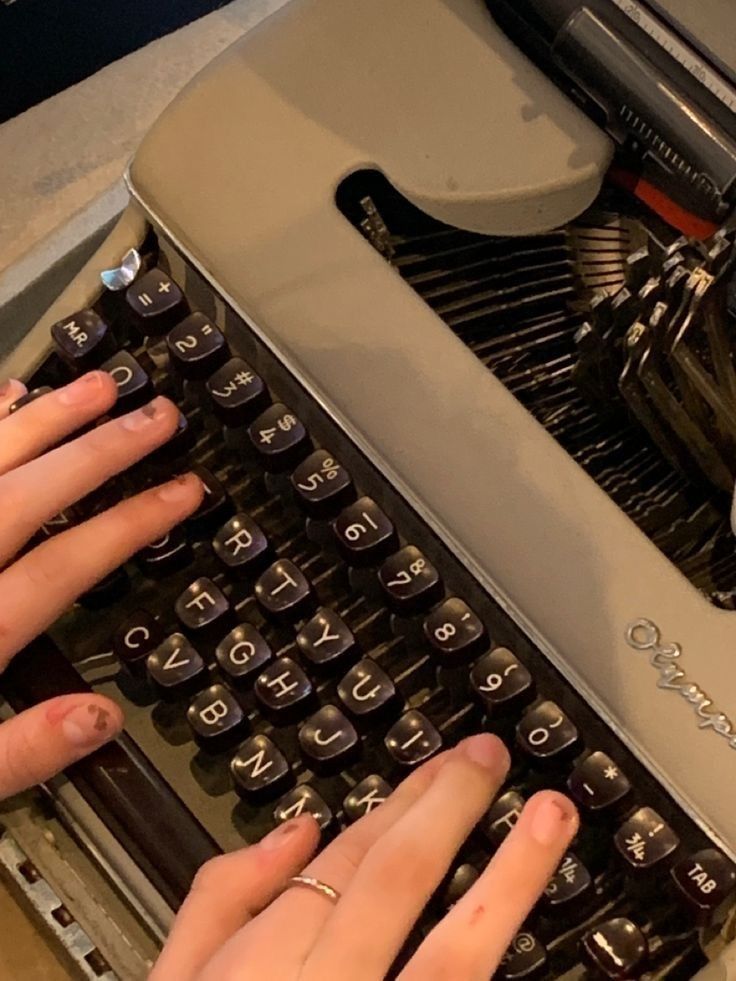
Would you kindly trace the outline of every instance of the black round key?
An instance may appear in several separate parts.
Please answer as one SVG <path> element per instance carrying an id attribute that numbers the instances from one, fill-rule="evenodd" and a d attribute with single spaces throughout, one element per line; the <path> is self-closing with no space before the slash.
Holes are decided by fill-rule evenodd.
<path id="1" fill-rule="evenodd" d="M 433 900 L 433 904 L 442 912 L 448 912 L 472 887 L 480 877 L 479 871 L 472 864 L 464 863 L 452 870 L 442 883 Z"/>
<path id="2" fill-rule="evenodd" d="M 302 619 L 314 607 L 314 596 L 310 582 L 293 562 L 287 559 L 279 559 L 260 576 L 255 585 L 255 596 L 265 615 L 276 620 L 289 620 L 294 621 Z"/>
<path id="3" fill-rule="evenodd" d="M 539 765 L 556 764 L 566 759 L 575 752 L 578 745 L 578 731 L 570 720 L 554 702 L 546 701 L 528 711 L 522 718 L 517 727 L 516 733 L 517 743 L 533 762 Z"/>
<path id="4" fill-rule="evenodd" d="M 227 360 L 229 353 L 224 335 L 203 313 L 192 313 L 169 332 L 166 338 L 171 364 L 184 378 L 193 380 L 207 378 Z"/>
<path id="5" fill-rule="evenodd" d="M 695 915 L 696 922 L 701 926 L 709 925 L 713 915 L 725 901 L 731 897 L 736 889 L 736 867 L 719 850 L 708 848 L 683 858 L 670 871 L 677 892 L 686 905 Z"/>
<path id="6" fill-rule="evenodd" d="M 576 907 L 581 921 L 584 917 L 586 912 L 585 902 L 592 889 L 592 879 L 587 869 L 574 853 L 567 853 L 563 859 L 544 891 L 542 899 L 542 904 L 545 909 L 556 915 L 564 915 L 569 917 L 571 908 Z"/>
<path id="7" fill-rule="evenodd" d="M 496 977 L 505 981 L 534 981 L 546 975 L 546 971 L 548 955 L 545 947 L 531 932 L 521 931 L 515 937 L 500 964 Z"/>
<path id="8" fill-rule="evenodd" d="M 160 624 L 150 612 L 144 609 L 138 609 L 128 616 L 114 633 L 112 643 L 113 650 L 120 662 L 130 669 L 132 673 L 145 673 L 145 659 L 164 639 L 164 634 Z"/>
<path id="9" fill-rule="evenodd" d="M 238 576 L 247 576 L 262 571 L 269 563 L 272 557 L 270 545 L 265 535 L 256 522 L 245 513 L 239 512 L 225 523 L 216 533 L 212 543 L 215 553 L 220 561 L 233 573 Z"/>
<path id="10" fill-rule="evenodd" d="M 310 620 L 305 623 L 297 634 L 296 640 L 301 656 L 317 670 L 327 671 L 338 670 L 356 658 L 357 648 L 354 635 L 339 615 L 329 608 L 321 608 Z"/>
<path id="11" fill-rule="evenodd" d="M 303 424 L 291 410 L 281 403 L 276 403 L 264 411 L 251 425 L 248 429 L 249 438 L 264 466 L 269 472 L 280 473 L 293 468 L 308 451 L 310 447 L 309 437 Z"/>
<path id="12" fill-rule="evenodd" d="M 412 616 L 426 611 L 442 597 L 443 587 L 439 574 L 432 564 L 415 545 L 407 545 L 385 561 L 379 570 L 378 577 L 390 608 L 400 616 Z"/>
<path id="13" fill-rule="evenodd" d="M 355 492 L 350 475 L 331 453 L 323 449 L 318 449 L 308 456 L 296 469 L 291 476 L 291 483 L 294 489 L 297 501 L 304 511 L 313 518 L 324 519 L 336 513 L 354 498 Z"/>
<path id="14" fill-rule="evenodd" d="M 194 694 L 201 689 L 206 682 L 207 670 L 203 660 L 199 654 L 182 634 L 176 633 L 171 635 L 148 656 L 146 664 L 149 675 L 159 695 L 166 700 L 175 700 Z"/>
<path id="15" fill-rule="evenodd" d="M 116 383 L 118 392 L 116 404 L 109 410 L 111 415 L 122 415 L 150 401 L 154 393 L 151 379 L 137 360 L 128 351 L 120 351 L 101 365 L 101 369 L 109 374 Z"/>
<path id="16" fill-rule="evenodd" d="M 176 325 L 187 313 L 187 303 L 178 285 L 160 268 L 154 267 L 138 278 L 126 291 L 126 300 L 132 320 L 143 336 L 158 336 L 164 334 Z"/>
<path id="17" fill-rule="evenodd" d="M 361 567 L 378 563 L 395 549 L 397 542 L 397 535 L 393 524 L 380 507 L 370 497 L 364 497 L 345 508 L 335 521 L 333 526 L 338 546 L 343 556 L 350 565 Z"/>
<path id="18" fill-rule="evenodd" d="M 287 725 L 305 718 L 312 709 L 315 702 L 315 693 L 311 682 L 300 666 L 290 658 L 282 657 L 270 662 L 255 681 L 254 690 L 259 707 L 264 715 L 276 725 Z"/>
<path id="19" fill-rule="evenodd" d="M 203 499 L 199 507 L 188 519 L 188 524 L 198 534 L 213 530 L 221 525 L 232 510 L 231 502 L 225 489 L 222 484 L 207 468 L 197 466 L 190 468 L 199 478 L 203 484 L 204 492 Z"/>
<path id="20" fill-rule="evenodd" d="M 505 793 L 494 802 L 481 821 L 481 829 L 493 847 L 497 848 L 508 835 L 520 818 L 525 802 L 522 796 L 513 790 Z"/>
<path id="21" fill-rule="evenodd" d="M 631 784 L 625 775 L 608 755 L 600 751 L 596 751 L 579 763 L 568 780 L 568 788 L 575 802 L 584 810 L 593 815 L 615 813 L 621 804 L 627 799 L 631 789 Z"/>
<path id="22" fill-rule="evenodd" d="M 423 629 L 433 654 L 441 663 L 450 666 L 466 664 L 487 648 L 489 641 L 485 626 L 478 616 L 462 599 L 451 597 L 439 605 L 425 620 Z"/>
<path id="23" fill-rule="evenodd" d="M 388 798 L 392 791 L 391 787 L 384 778 L 376 774 L 372 774 L 362 780 L 348 793 L 343 802 L 343 811 L 348 822 L 353 823 L 371 812 Z"/>
<path id="24" fill-rule="evenodd" d="M 418 710 L 409 710 L 391 728 L 385 738 L 385 745 L 392 759 L 402 768 L 414 767 L 424 762 L 440 750 L 442 746 L 442 738 L 436 727 Z"/>
<path id="25" fill-rule="evenodd" d="M 216 584 L 206 577 L 200 577 L 188 586 L 180 595 L 175 604 L 175 612 L 182 623 L 188 630 L 196 632 L 208 631 L 215 627 L 221 627 L 226 620 L 231 610 L 230 604 L 227 598 Z"/>
<path id="26" fill-rule="evenodd" d="M 257 734 L 246 740 L 239 748 L 230 765 L 230 769 L 235 789 L 238 794 L 252 804 L 261 804 L 278 798 L 294 785 L 294 775 L 288 762 L 280 750 L 270 738 L 262 734 Z"/>
<path id="27" fill-rule="evenodd" d="M 78 598 L 78 603 L 86 609 L 94 611 L 100 610 L 114 603 L 119 602 L 122 597 L 126 595 L 130 587 L 130 579 L 125 567 L 119 567 L 100 580 L 88 590 Z"/>
<path id="28" fill-rule="evenodd" d="M 326 775 L 336 773 L 353 763 L 358 756 L 360 744 L 356 730 L 344 714 L 333 705 L 325 705 L 307 720 L 299 730 L 298 737 L 302 755 L 307 766 L 317 773 Z"/>
<path id="29" fill-rule="evenodd" d="M 393 681 L 372 658 L 364 658 L 352 667 L 339 683 L 337 690 L 341 703 L 350 715 L 362 729 L 372 727 L 376 722 L 396 714 L 402 706 Z"/>
<path id="30" fill-rule="evenodd" d="M 655 810 L 648 807 L 638 809 L 619 829 L 614 836 L 614 844 L 628 871 L 636 873 L 659 871 L 666 870 L 672 857 L 679 846 L 679 838 Z"/>
<path id="31" fill-rule="evenodd" d="M 277 823 L 282 823 L 306 813 L 311 814 L 316 821 L 322 833 L 332 830 L 334 822 L 334 815 L 322 797 L 309 784 L 300 784 L 284 796 L 278 803 L 274 811 L 274 818 Z"/>
<path id="32" fill-rule="evenodd" d="M 218 753 L 235 745 L 241 741 L 247 730 L 247 719 L 242 707 L 234 695 L 223 684 L 215 684 L 198 694 L 189 707 L 187 713 L 187 720 L 192 730 L 195 741 L 199 747 L 207 752 Z"/>
<path id="33" fill-rule="evenodd" d="M 147 546 L 138 553 L 137 560 L 142 572 L 152 578 L 160 578 L 165 577 L 189 564 L 193 557 L 192 550 L 181 526 L 177 525 L 161 538 Z"/>
<path id="34" fill-rule="evenodd" d="M 228 428 L 235 428 L 248 424 L 265 409 L 269 402 L 268 391 L 262 379 L 243 359 L 235 357 L 229 360 L 209 377 L 206 388 L 216 415 Z"/>
<path id="35" fill-rule="evenodd" d="M 272 652 L 269 645 L 258 630 L 249 623 L 242 623 L 229 632 L 216 648 L 215 655 L 219 668 L 229 682 L 240 688 L 250 687 L 257 676 L 272 659 Z"/>
<path id="36" fill-rule="evenodd" d="M 529 672 L 507 648 L 499 647 L 483 655 L 473 667 L 470 678 L 472 690 L 486 713 L 491 718 L 507 717 L 517 713 L 534 698 L 534 682 Z"/>
<path id="37" fill-rule="evenodd" d="M 41 386 L 27 392 L 10 405 L 8 410 L 8 414 L 12 414 L 28 404 L 43 396 L 52 392 L 54 390 L 49 386 Z"/>
<path id="38" fill-rule="evenodd" d="M 640 929 L 627 918 L 617 917 L 594 927 L 585 934 L 581 942 L 581 952 L 585 961 L 601 974 L 604 978 L 622 981 L 640 976 L 648 955 L 648 944 Z"/>
<path id="39" fill-rule="evenodd" d="M 110 327 L 94 310 L 84 309 L 54 324 L 50 330 L 56 349 L 60 356 L 74 371 L 81 372 L 92 369 L 115 353 L 116 343 Z"/>

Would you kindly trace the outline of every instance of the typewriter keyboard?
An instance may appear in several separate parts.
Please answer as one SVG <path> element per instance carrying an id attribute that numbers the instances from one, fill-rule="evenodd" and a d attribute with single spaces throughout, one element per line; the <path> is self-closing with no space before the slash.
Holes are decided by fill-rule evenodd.
<path id="1" fill-rule="evenodd" d="M 167 447 L 44 528 L 48 536 L 148 484 L 193 467 L 204 481 L 207 493 L 198 513 L 96 587 L 50 630 L 47 669 L 8 676 L 26 701 L 48 693 L 60 663 L 72 662 L 90 685 L 123 701 L 129 723 L 125 749 L 138 771 L 120 777 L 119 802 L 140 811 L 142 839 L 148 818 L 161 869 L 180 869 L 168 893 L 178 902 L 195 869 L 186 838 L 195 832 L 214 850 L 238 848 L 303 810 L 315 814 L 326 840 L 380 804 L 405 773 L 470 733 L 488 729 L 503 737 L 513 757 L 509 779 L 438 890 L 417 932 L 426 931 L 468 889 L 515 823 L 526 798 L 540 788 L 555 787 L 572 795 L 583 817 L 580 834 L 507 954 L 498 978 L 557 978 L 572 970 L 587 978 L 690 977 L 704 961 L 702 947 L 716 932 L 736 883 L 736 871 L 539 652 L 253 332 L 169 246 L 149 237 L 138 276 L 126 290 L 103 292 L 93 310 L 75 311 L 52 329 L 54 350 L 33 380 L 28 399 L 90 367 L 103 366 L 119 384 L 118 412 L 142 404 L 157 392 L 175 400 L 182 412 L 180 428 Z M 164 835 L 152 817 L 158 795 L 171 820 Z"/>

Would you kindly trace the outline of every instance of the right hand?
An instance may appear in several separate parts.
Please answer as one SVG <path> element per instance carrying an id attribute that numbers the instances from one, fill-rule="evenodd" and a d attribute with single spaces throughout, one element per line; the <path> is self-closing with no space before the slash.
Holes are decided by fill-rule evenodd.
<path id="1" fill-rule="evenodd" d="M 455 855 L 504 782 L 509 766 L 508 752 L 497 737 L 483 733 L 434 758 L 407 778 L 386 801 L 345 831 L 309 862 L 319 838 L 314 819 L 301 816 L 279 827 L 255 846 L 211 860 L 200 871 L 149 981 L 379 981 L 384 978 L 425 905 L 445 875 Z M 488 981 L 520 927 L 557 868 L 579 826 L 575 807 L 559 793 L 543 791 L 530 798 L 518 821 L 479 879 L 427 936 L 400 975 L 401 981 Z M 341 897 L 336 903 L 317 892 L 288 884 L 291 877 L 302 872 L 335 888 Z"/>

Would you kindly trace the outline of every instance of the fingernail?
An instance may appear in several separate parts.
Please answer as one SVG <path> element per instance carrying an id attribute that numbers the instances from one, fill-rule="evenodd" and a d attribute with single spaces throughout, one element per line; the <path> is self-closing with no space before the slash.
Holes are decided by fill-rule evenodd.
<path id="1" fill-rule="evenodd" d="M 60 723 L 60 729 L 65 739 L 72 745 L 92 747 L 106 742 L 118 733 L 120 727 L 119 722 L 110 710 L 95 702 L 88 702 L 74 707 L 65 713 Z"/>
<path id="2" fill-rule="evenodd" d="M 315 820 L 305 815 L 292 819 L 280 825 L 261 840 L 260 845 L 264 850 L 271 851 L 275 850 L 281 847 L 298 832 L 304 828 L 308 822 Z"/>
<path id="3" fill-rule="evenodd" d="M 161 413 L 165 404 L 165 399 L 159 396 L 146 405 L 122 417 L 119 424 L 126 430 L 134 432 L 139 431 L 157 421 L 161 418 Z"/>
<path id="4" fill-rule="evenodd" d="M 490 734 L 479 734 L 466 740 L 463 745 L 463 750 L 466 756 L 473 762 L 493 772 L 498 772 L 509 767 L 510 761 L 508 752 L 502 742 L 496 737 Z"/>
<path id="5" fill-rule="evenodd" d="M 103 382 L 102 372 L 94 371 L 83 376 L 61 389 L 58 394 L 58 401 L 62 404 L 68 406 L 78 405 L 88 400 L 98 393 L 102 386 Z"/>
<path id="6" fill-rule="evenodd" d="M 530 827 L 530 834 L 540 845 L 549 846 L 557 843 L 563 838 L 569 836 L 573 824 L 576 820 L 576 813 L 572 804 L 564 798 L 546 798 L 540 802 L 533 815 Z"/>
<path id="7" fill-rule="evenodd" d="M 15 379 L 8 379 L 0 383 L 0 399 L 3 399 L 15 391 L 15 389 L 25 389 L 21 382 Z"/>
<path id="8" fill-rule="evenodd" d="M 191 498 L 194 481 L 198 479 L 195 474 L 186 474 L 180 476 L 169 482 L 161 486 L 158 491 L 158 495 L 159 499 L 167 503 L 177 503 Z"/>

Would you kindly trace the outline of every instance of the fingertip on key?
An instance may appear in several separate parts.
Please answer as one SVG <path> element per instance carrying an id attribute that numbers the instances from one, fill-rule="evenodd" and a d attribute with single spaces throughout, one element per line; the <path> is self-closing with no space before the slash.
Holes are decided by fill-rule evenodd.
<path id="1" fill-rule="evenodd" d="M 103 744 L 118 735 L 123 726 L 123 715 L 119 707 L 110 700 L 91 695 L 57 699 L 49 706 L 47 713 L 47 722 L 53 726 L 58 726 L 63 737 L 69 744 L 83 748 L 89 748 Z"/>
<path id="2" fill-rule="evenodd" d="M 539 844 L 547 847 L 571 840 L 577 832 L 579 821 L 578 813 L 572 802 L 562 795 L 552 791 L 542 791 L 534 796 L 527 804 L 527 810 L 531 811 L 529 830 L 531 837 Z"/>
<path id="3" fill-rule="evenodd" d="M 502 741 L 495 735 L 488 733 L 481 733 L 465 740 L 461 745 L 462 751 L 471 761 L 487 770 L 496 773 L 505 773 L 510 768 L 510 758 L 508 750 Z"/>
<path id="4" fill-rule="evenodd" d="M 194 505 L 200 501 L 204 493 L 204 487 L 200 478 L 194 473 L 190 472 L 177 477 L 160 487 L 157 491 L 158 498 L 168 504 L 178 504 L 189 501 Z"/>

